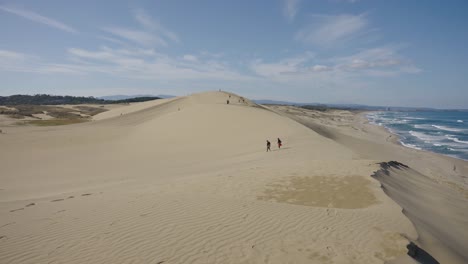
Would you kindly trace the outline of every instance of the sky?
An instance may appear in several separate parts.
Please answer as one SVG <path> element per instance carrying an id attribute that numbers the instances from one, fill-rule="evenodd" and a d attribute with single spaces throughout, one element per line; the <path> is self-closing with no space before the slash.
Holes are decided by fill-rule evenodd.
<path id="1" fill-rule="evenodd" d="M 44 94 L 89 96 L 151 94 L 185 95 L 197 92 L 220 89 L 233 92 L 252 99 L 266 99 L 310 103 L 347 103 L 390 106 L 405 106 L 447 108 L 468 108 L 468 1 L 348 0 L 240 0 L 233 1 L 209 0 L 190 1 L 186 0 L 124 1 L 0 0 L 0 96 L 16 94 Z"/>

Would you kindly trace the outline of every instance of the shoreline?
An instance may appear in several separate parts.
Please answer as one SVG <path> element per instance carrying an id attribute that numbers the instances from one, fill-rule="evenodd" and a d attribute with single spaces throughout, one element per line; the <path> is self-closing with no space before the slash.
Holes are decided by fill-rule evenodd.
<path id="1" fill-rule="evenodd" d="M 367 110 L 360 112 L 359 116 L 360 115 L 361 115 L 363 119 L 367 120 L 369 124 L 384 128 L 387 132 L 397 137 L 398 139 L 396 143 L 407 148 L 413 149 L 416 150 L 424 151 L 440 155 L 447 157 L 453 158 L 464 161 L 468 161 L 468 159 L 464 159 L 460 157 L 454 155 L 450 155 L 433 151 L 428 149 L 422 148 L 411 144 L 407 144 L 402 141 L 400 135 L 399 135 L 390 128 L 382 124 L 382 125 L 374 123 L 367 116 L 367 114 L 372 113 L 376 113 L 381 112 L 383 111 L 374 111 L 370 110 L 368 111 Z"/>
<path id="2" fill-rule="evenodd" d="M 366 113 L 376 112 L 374 111 L 365 111 L 357 114 L 357 118 L 361 120 L 363 126 L 373 126 L 375 131 L 380 131 L 380 133 L 388 135 L 386 141 L 391 143 L 400 148 L 405 149 L 407 153 L 419 153 L 422 157 L 420 158 L 431 158 L 444 160 L 444 162 L 453 164 L 452 167 L 446 165 L 442 168 L 443 173 L 451 175 L 452 173 L 457 171 L 457 168 L 462 168 L 462 171 L 456 173 L 456 176 L 462 179 L 464 179 L 463 183 L 465 187 L 468 187 L 468 180 L 467 182 L 468 174 L 468 161 L 460 158 L 451 156 L 425 149 L 419 149 L 406 146 L 401 140 L 400 136 L 396 133 L 393 132 L 388 128 L 383 125 L 374 124 L 367 118 Z M 417 165 L 418 169 L 422 167 Z M 441 167 L 440 164 L 438 164 L 438 167 Z M 455 182 L 460 183 L 459 180 Z"/>

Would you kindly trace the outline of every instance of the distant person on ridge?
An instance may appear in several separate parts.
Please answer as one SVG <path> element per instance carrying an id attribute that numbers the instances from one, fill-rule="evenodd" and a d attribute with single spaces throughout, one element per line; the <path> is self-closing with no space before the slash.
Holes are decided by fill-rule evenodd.
<path id="1" fill-rule="evenodd" d="M 272 150 L 270 148 L 271 146 L 271 144 L 267 139 L 267 152 Z"/>
<path id="2" fill-rule="evenodd" d="M 280 149 L 282 145 L 282 140 L 281 142 L 280 138 L 277 139 L 278 148 Z"/>

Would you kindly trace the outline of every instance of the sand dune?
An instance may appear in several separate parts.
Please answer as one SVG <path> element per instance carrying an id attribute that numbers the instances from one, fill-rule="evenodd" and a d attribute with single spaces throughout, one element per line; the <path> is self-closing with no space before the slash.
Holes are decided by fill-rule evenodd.
<path id="1" fill-rule="evenodd" d="M 401 206 L 405 215 L 412 221 L 418 232 L 418 239 L 413 241 L 423 249 L 418 249 L 419 254 L 415 257 L 422 263 L 466 263 L 468 259 L 466 252 L 468 233 L 468 224 L 466 220 L 468 216 L 468 193 L 467 188 L 468 162 L 457 159 L 423 151 L 406 148 L 400 145 L 397 138 L 380 127 L 369 124 L 360 114 L 356 114 L 346 111 L 332 111 L 323 113 L 294 107 L 272 106 L 271 109 L 283 115 L 290 117 L 303 124 L 325 137 L 332 139 L 336 142 L 351 149 L 361 158 L 371 158 L 390 161 L 397 160 L 405 164 L 382 162 L 382 168 L 374 174 L 375 178 L 380 181 L 385 192 Z M 405 263 L 409 259 L 399 258 L 391 263 Z"/>
<path id="2" fill-rule="evenodd" d="M 419 235 L 418 242 L 423 248 L 443 263 L 463 263 L 468 257 L 466 250 L 468 243 L 467 218 L 468 220 L 468 205 L 465 199 L 448 186 L 441 185 L 427 177 L 410 168 L 400 164 L 383 163 L 383 168 L 374 175 L 383 185 L 385 192 L 399 203 L 404 208 L 404 212 L 411 220 L 415 225 Z"/>
<path id="3" fill-rule="evenodd" d="M 407 254 L 406 244 L 419 237 L 412 223 L 402 212 L 402 208 L 384 193 L 379 182 L 371 177 L 383 160 L 363 156 L 353 148 L 316 132 L 286 116 L 278 114 L 272 109 L 258 106 L 233 94 L 222 92 L 209 92 L 187 96 L 117 107 L 94 117 L 96 121 L 60 127 L 15 127 L 0 136 L 0 245 L 0 259 L 6 263 L 382 263 Z M 283 140 L 284 147 L 279 151 L 275 144 L 277 136 Z M 268 138 L 273 143 L 272 152 L 267 153 L 265 143 Z"/>

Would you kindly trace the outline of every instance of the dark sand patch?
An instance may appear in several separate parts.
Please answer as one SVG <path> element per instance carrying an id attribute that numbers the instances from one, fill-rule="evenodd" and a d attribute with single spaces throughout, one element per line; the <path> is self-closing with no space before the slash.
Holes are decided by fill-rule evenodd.
<path id="1" fill-rule="evenodd" d="M 300 205 L 320 207 L 343 208 L 349 209 L 358 208 L 364 208 L 376 203 L 376 198 L 369 187 L 370 181 L 364 177 L 360 176 L 348 176 L 344 177 L 326 176 L 317 176 L 313 177 L 293 177 L 268 185 L 266 189 L 262 195 L 257 196 L 257 199 L 267 201 L 273 201 L 281 203 L 287 203 Z"/>
<path id="2" fill-rule="evenodd" d="M 40 120 L 33 120 L 27 121 L 27 124 L 30 124 L 40 126 L 52 126 L 67 125 L 81 123 L 89 121 L 89 119 L 82 118 L 76 119 L 60 119 Z"/>

